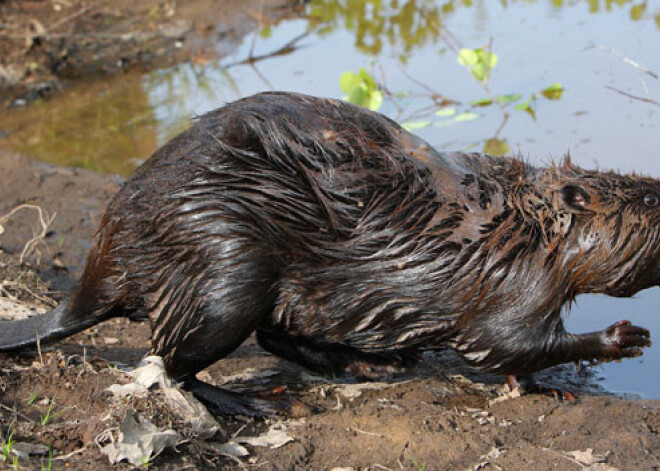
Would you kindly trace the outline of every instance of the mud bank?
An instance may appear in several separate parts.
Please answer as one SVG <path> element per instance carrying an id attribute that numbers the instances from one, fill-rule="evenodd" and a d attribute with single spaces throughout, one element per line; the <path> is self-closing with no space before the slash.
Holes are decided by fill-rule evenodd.
<path id="1" fill-rule="evenodd" d="M 302 4 L 291 0 L 186 0 L 171 1 L 149 0 L 144 1 L 70 0 L 55 1 L 45 0 L 8 0 L 0 4 L 0 106 L 21 105 L 28 101 L 49 95 L 66 86 L 74 79 L 168 66 L 188 60 L 194 63 L 204 63 L 232 50 L 248 32 L 295 14 Z"/>

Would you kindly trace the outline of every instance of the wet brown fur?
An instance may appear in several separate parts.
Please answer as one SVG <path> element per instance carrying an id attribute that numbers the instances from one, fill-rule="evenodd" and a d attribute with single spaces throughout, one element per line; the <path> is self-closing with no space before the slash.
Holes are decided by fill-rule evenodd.
<path id="1" fill-rule="evenodd" d="M 262 344 L 275 353 L 321 371 L 339 372 L 357 363 L 404 364 L 420 351 L 451 346 L 473 365 L 494 373 L 524 374 L 570 360 L 636 356 L 649 341 L 646 329 L 620 325 L 580 337 L 565 332 L 559 310 L 582 292 L 629 296 L 660 281 L 660 208 L 645 205 L 646 195 L 660 196 L 660 183 L 655 179 L 580 169 L 567 158 L 561 164 L 538 169 L 518 159 L 459 153 L 439 153 L 385 117 L 342 102 L 286 93 L 266 93 L 235 102 L 200 118 L 197 124 L 156 152 L 123 187 L 104 215 L 79 286 L 55 323 L 64 334 L 116 315 L 149 320 L 153 328 L 152 353 L 164 356 L 169 373 L 184 380 L 232 351 L 255 329 Z"/>

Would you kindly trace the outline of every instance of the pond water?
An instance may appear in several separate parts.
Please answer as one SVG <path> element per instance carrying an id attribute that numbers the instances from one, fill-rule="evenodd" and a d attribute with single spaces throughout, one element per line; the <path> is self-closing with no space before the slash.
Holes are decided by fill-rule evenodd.
<path id="1" fill-rule="evenodd" d="M 246 39 L 236 50 L 218 60 L 200 61 L 142 75 L 125 75 L 93 82 L 23 108 L 15 108 L 0 118 L 0 145 L 50 162 L 127 175 L 150 153 L 188 125 L 195 116 L 243 96 L 270 89 L 287 90 L 339 98 L 344 95 L 339 86 L 340 73 L 365 68 L 388 90 L 380 111 L 402 122 L 430 122 L 415 132 L 440 149 L 469 149 L 517 153 L 540 165 L 570 152 L 577 165 L 643 172 L 660 178 L 660 107 L 624 95 L 660 100 L 660 80 L 641 69 L 660 72 L 660 2 L 615 0 L 434 1 L 314 0 L 308 5 L 305 17 L 270 25 Z M 654 338 L 660 335 L 659 290 L 649 290 L 632 299 L 614 299 L 601 296 L 581 296 L 566 321 L 573 332 L 596 330 L 624 318 L 651 329 Z M 597 377 L 608 390 L 660 399 L 660 346 L 647 348 L 643 357 L 597 367 Z M 457 60 L 458 49 L 481 47 L 498 54 L 498 61 L 490 75 L 487 91 Z M 505 105 L 508 121 L 499 106 L 475 107 L 468 103 L 490 95 L 521 95 L 517 102 Z M 463 122 L 433 114 L 445 98 L 456 103 L 448 106 L 475 119 Z M 564 88 L 560 98 L 549 100 L 538 92 L 556 82 Z M 532 113 L 514 109 L 531 98 Z"/>

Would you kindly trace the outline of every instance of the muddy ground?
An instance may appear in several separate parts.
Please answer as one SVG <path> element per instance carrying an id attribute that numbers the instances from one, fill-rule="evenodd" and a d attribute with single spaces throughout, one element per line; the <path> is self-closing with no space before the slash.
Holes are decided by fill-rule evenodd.
<path id="1" fill-rule="evenodd" d="M 101 448 L 117 437 L 118 428 L 129 410 L 158 426 L 178 431 L 183 442 L 140 467 L 156 469 L 369 469 L 373 470 L 500 469 L 660 469 L 660 403 L 656 401 L 626 400 L 602 394 L 590 369 L 575 373 L 571 366 L 555 370 L 541 378 L 581 394 L 576 405 L 544 396 L 503 397 L 502 378 L 478 376 L 450 353 L 430 355 L 409 373 L 386 382 L 358 384 L 314 376 L 295 365 L 273 357 L 259 348 L 252 339 L 200 376 L 207 381 L 257 393 L 284 385 L 284 395 L 302 401 L 308 408 L 301 417 L 256 421 L 242 417 L 218 419 L 223 431 L 210 440 L 202 440 L 164 400 L 158 389 L 146 396 L 115 400 L 105 389 L 111 385 L 130 381 L 123 369 L 136 365 L 148 351 L 149 331 L 148 326 L 117 318 L 35 353 L 20 356 L 0 354 L 0 431 L 5 451 L 10 435 L 15 452 L 35 443 L 46 446 L 32 452 L 53 452 L 52 456 L 18 457 L 18 469 L 43 469 L 50 461 L 56 469 L 113 469 Z M 32 207 L 26 207 L 2 223 L 0 263 L 1 300 L 15 299 L 26 305 L 39 305 L 42 311 L 64 296 L 80 272 L 84 255 L 105 204 L 120 184 L 119 179 L 83 171 L 55 167 L 10 154 L 0 152 L 0 217 L 22 205 L 33 205 L 45 211 L 41 215 Z M 249 456 L 229 458 L 219 444 L 234 438 L 260 436 L 275 427 L 293 440 L 277 448 L 243 445 Z M 15 456 L 10 450 L 3 465 L 0 452 L 0 468 L 13 469 Z M 36 235 L 41 236 L 19 264 L 26 243 Z M 129 469 L 133 466 L 122 462 L 113 468 Z"/>
<path id="2" fill-rule="evenodd" d="M 65 87 L 75 85 L 72 79 L 165 66 L 188 60 L 198 63 L 206 62 L 233 50 L 246 33 L 299 13 L 304 2 L 296 0 L 6 0 L 0 0 L 0 106 L 20 106 L 31 100 L 52 94 Z"/>

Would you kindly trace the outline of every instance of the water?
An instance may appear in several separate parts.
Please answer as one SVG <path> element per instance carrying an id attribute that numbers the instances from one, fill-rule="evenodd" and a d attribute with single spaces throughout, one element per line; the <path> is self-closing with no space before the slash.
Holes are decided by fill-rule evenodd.
<path id="1" fill-rule="evenodd" d="M 660 72 L 660 2 L 606 1 L 466 1 L 459 2 L 409 1 L 394 9 L 391 2 L 352 0 L 313 0 L 307 11 L 310 18 L 291 20 L 265 28 L 260 34 L 248 37 L 231 55 L 200 65 L 187 64 L 142 75 L 129 75 L 90 83 L 41 103 L 14 110 L 0 118 L 0 130 L 11 132 L 0 145 L 52 162 L 127 175 L 156 148 L 190 124 L 191 119 L 226 102 L 267 89 L 288 90 L 338 98 L 344 95 L 338 86 L 340 73 L 366 67 L 393 95 L 408 92 L 407 98 L 386 99 L 380 111 L 400 121 L 430 120 L 430 126 L 415 131 L 439 149 L 508 149 L 540 165 L 570 152 L 578 165 L 637 171 L 660 177 L 659 107 L 623 96 L 619 91 L 660 101 L 660 82 L 620 59 L 610 48 L 656 72 Z M 616 299 L 600 296 L 581 296 L 567 319 L 568 330 L 579 332 L 598 330 L 624 318 L 650 328 L 655 337 L 660 336 L 659 291 L 649 290 L 632 299 Z M 455 59 L 458 47 L 490 47 L 500 58 L 487 84 L 494 95 L 523 94 L 522 102 L 536 93 L 535 120 L 527 113 L 507 107 L 510 117 L 505 123 L 499 107 L 473 108 L 466 104 L 488 94 Z M 638 394 L 648 398 L 660 398 L 660 347 L 653 346 L 639 359 L 604 365 L 597 372 L 606 388 L 612 391 Z M 459 102 L 457 112 L 470 111 L 481 115 L 475 120 L 460 123 L 434 116 L 430 91 Z M 557 81 L 565 88 L 560 100 L 545 100 L 538 91 Z M 288 45 L 292 47 L 282 53 L 267 57 Z M 245 64 L 247 57 L 262 58 Z"/>

